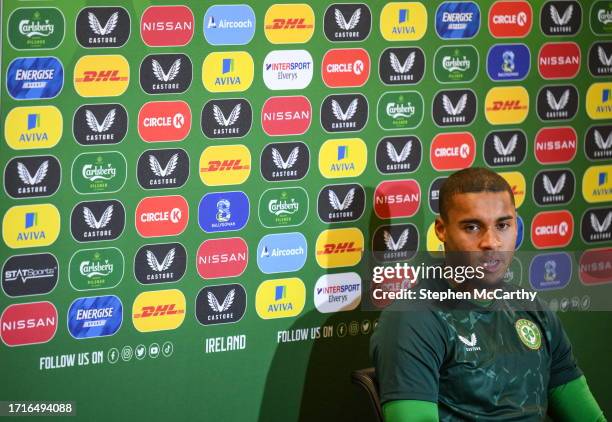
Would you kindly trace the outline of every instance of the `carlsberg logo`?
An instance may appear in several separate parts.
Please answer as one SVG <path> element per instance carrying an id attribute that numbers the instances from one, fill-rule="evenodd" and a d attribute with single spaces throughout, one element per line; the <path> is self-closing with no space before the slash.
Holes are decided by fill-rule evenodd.
<path id="1" fill-rule="evenodd" d="M 85 261 L 81 262 L 79 268 L 81 275 L 85 277 L 90 278 L 98 276 L 106 276 L 110 275 L 113 271 L 114 265 L 107 260 L 105 260 L 104 263 L 97 261 Z"/>
<path id="2" fill-rule="evenodd" d="M 612 23 L 612 11 L 609 11 L 604 9 L 600 9 L 597 14 L 598 20 L 603 24 L 607 24 Z"/>
<path id="3" fill-rule="evenodd" d="M 29 38 L 36 36 L 40 36 L 45 37 L 50 35 L 54 33 L 55 25 L 48 22 L 50 21 L 46 19 L 44 24 L 39 21 L 31 21 L 26 19 L 20 21 L 19 26 L 19 30 L 21 34 Z"/>
<path id="4" fill-rule="evenodd" d="M 387 115 L 395 119 L 401 117 L 408 118 L 415 114 L 416 110 L 414 106 L 410 102 L 406 104 L 399 104 L 391 102 L 393 103 L 388 103 L 386 109 Z"/>
<path id="5" fill-rule="evenodd" d="M 468 70 L 471 65 L 471 61 L 464 56 L 463 58 L 447 56 L 443 56 L 442 65 L 445 70 L 451 72 L 457 71 L 464 72 Z"/>
<path id="6" fill-rule="evenodd" d="M 83 177 L 88 180 L 92 181 L 103 180 L 110 180 L 116 176 L 117 170 L 110 163 L 105 167 L 98 165 L 94 165 L 88 164 L 83 166 L 82 173 Z"/>
<path id="7" fill-rule="evenodd" d="M 286 215 L 290 215 L 294 214 L 298 211 L 299 207 L 299 203 L 292 199 L 291 202 L 284 200 L 270 200 L 268 204 L 268 210 L 272 213 L 277 216 Z"/>

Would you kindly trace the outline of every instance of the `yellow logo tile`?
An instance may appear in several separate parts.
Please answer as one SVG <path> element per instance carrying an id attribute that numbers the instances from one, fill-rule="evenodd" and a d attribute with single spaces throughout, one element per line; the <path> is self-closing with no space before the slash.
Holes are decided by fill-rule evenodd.
<path id="1" fill-rule="evenodd" d="M 306 292 L 304 284 L 299 278 L 287 278 L 283 279 L 266 280 L 259 285 L 256 294 L 256 311 L 260 318 L 265 319 L 271 319 L 291 317 L 295 316 L 301 313 L 304 307 L 306 299 Z"/>
<path id="2" fill-rule="evenodd" d="M 392 2 L 386 4 L 381 12 L 380 19 L 380 27 L 383 38 L 388 41 L 412 41 L 421 39 L 425 35 L 427 28 L 427 11 L 424 5 L 418 2 Z"/>
<path id="3" fill-rule="evenodd" d="M 252 84 L 254 76 L 254 63 L 250 54 L 246 52 L 241 51 L 239 52 L 215 52 L 208 54 L 204 60 L 202 68 L 202 81 L 205 88 L 210 92 L 239 92 L 247 90 Z"/>
<path id="4" fill-rule="evenodd" d="M 186 302 L 184 294 L 180 290 L 174 289 L 169 290 L 149 291 L 138 294 L 134 302 L 132 308 L 132 320 L 135 328 L 141 332 L 149 332 L 175 329 L 182 325 L 185 318 L 186 308 Z"/>
<path id="5" fill-rule="evenodd" d="M 314 12 L 310 5 L 301 3 L 303 4 L 274 4 L 267 10 L 264 20 L 264 32 L 266 37 L 270 43 L 275 44 L 304 43 L 308 42 L 311 38 L 314 32 L 315 24 L 315 17 Z"/>
<path id="6" fill-rule="evenodd" d="M 356 228 L 343 228 L 341 229 L 331 229 L 321 232 L 316 241 L 316 259 L 318 264 L 323 268 L 332 268 L 353 266 L 358 264 L 361 260 L 364 252 L 364 237 L 362 232 Z"/>
<path id="7" fill-rule="evenodd" d="M 356 138 L 329 140 L 323 143 L 320 149 L 319 156 L 319 169 L 322 175 L 326 178 L 336 178 L 355 177 L 361 175 L 365 169 L 367 164 L 367 148 L 365 143 L 362 139 Z"/>
<path id="8" fill-rule="evenodd" d="M 118 55 L 88 55 L 80 58 L 75 65 L 74 74 L 74 84 L 76 92 L 83 97 L 107 97 L 118 96 L 124 93 L 128 88 L 130 76 L 130 69 L 129 64 L 125 57 Z"/>
<path id="9" fill-rule="evenodd" d="M 3 218 L 2 229 L 3 239 L 7 246 L 14 249 L 21 248 L 48 246 L 52 244 L 57 240 L 60 230 L 60 215 L 58 210 L 53 204 L 40 204 L 38 205 L 30 205 L 16 206 L 9 208 Z"/>
<path id="10" fill-rule="evenodd" d="M 18 107 L 11 110 L 8 114 L 5 121 L 5 138 L 8 145 L 15 150 L 32 149 L 50 148 L 56 145 L 61 138 L 63 130 L 63 118 L 59 109 L 53 106 L 32 106 L 30 107 Z"/>
<path id="11" fill-rule="evenodd" d="M 240 184 L 246 181 L 250 174 L 251 168 L 251 154 L 247 147 L 240 145 L 228 145 L 226 146 L 212 146 L 205 149 L 201 155 L 199 163 L 200 173 L 200 177 L 203 183 L 209 186 L 232 185 Z"/>

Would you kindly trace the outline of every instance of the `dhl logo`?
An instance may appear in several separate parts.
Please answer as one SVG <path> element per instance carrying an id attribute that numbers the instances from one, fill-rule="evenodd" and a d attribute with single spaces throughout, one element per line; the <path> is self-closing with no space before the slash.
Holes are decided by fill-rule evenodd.
<path id="1" fill-rule="evenodd" d="M 126 76 L 119 76 L 119 70 L 103 70 L 99 71 L 84 71 L 84 77 L 75 79 L 76 82 L 89 82 L 112 81 L 126 81 L 130 79 Z"/>
<path id="2" fill-rule="evenodd" d="M 525 178 L 522 173 L 518 172 L 502 172 L 498 174 L 503 177 L 508 183 L 511 187 L 514 196 L 515 204 L 515 208 L 518 209 L 523 203 L 525 199 L 526 191 L 526 182 Z"/>
<path id="3" fill-rule="evenodd" d="M 529 112 L 529 95 L 525 87 L 515 86 L 513 87 L 493 87 L 487 94 L 485 100 L 485 117 L 489 123 L 495 125 L 518 124 L 523 122 L 526 118 Z"/>
<path id="4" fill-rule="evenodd" d="M 527 108 L 527 105 L 522 105 L 520 100 L 509 100 L 505 101 L 494 101 L 492 107 L 488 107 L 487 110 L 490 111 L 517 110 L 522 110 Z"/>
<path id="5" fill-rule="evenodd" d="M 149 291 L 139 294 L 134 301 L 132 308 L 132 321 L 136 329 L 140 332 L 148 332 L 177 329 L 183 322 L 185 317 L 186 301 L 184 294 L 180 290 L 174 289 L 169 290 Z"/>
<path id="6" fill-rule="evenodd" d="M 308 42 L 311 38 L 314 32 L 315 17 L 314 12 L 311 6 L 307 4 L 273 4 L 267 11 L 264 20 L 264 30 L 266 38 L 273 44 L 304 43 Z"/>
<path id="7" fill-rule="evenodd" d="M 222 161 L 218 160 L 208 161 L 208 166 L 200 169 L 200 171 L 205 172 L 209 172 L 231 170 L 235 170 L 250 169 L 250 165 L 241 165 L 241 160 L 224 160 Z"/>
<path id="8" fill-rule="evenodd" d="M 304 29 L 313 28 L 314 25 L 305 23 L 306 20 L 303 18 L 296 19 L 290 18 L 286 19 L 282 18 L 275 18 L 271 24 L 266 25 L 265 29 L 270 29 L 274 30 L 281 29 Z"/>
<path id="9" fill-rule="evenodd" d="M 317 255 L 335 254 L 342 253 L 360 252 L 364 249 L 362 248 L 355 247 L 355 242 L 342 242 L 340 243 L 333 243 L 325 244 L 323 250 L 317 251 Z"/>
<path id="10" fill-rule="evenodd" d="M 332 229 L 323 231 L 318 237 L 316 243 L 316 259 L 318 264 L 323 268 L 334 268 L 352 266 L 357 265 L 361 260 L 364 249 L 364 237 L 362 232 L 356 228 L 344 228 L 340 229 Z"/>
<path id="11" fill-rule="evenodd" d="M 241 184 L 247 180 L 250 174 L 251 164 L 251 154 L 247 147 L 243 145 L 229 145 L 225 146 L 212 146 L 205 149 L 202 154 L 199 161 L 200 177 L 204 185 L 213 186 Z"/>
<path id="12" fill-rule="evenodd" d="M 75 65 L 74 74 L 74 86 L 77 93 L 83 97 L 106 97 L 122 95 L 128 89 L 130 71 L 128 62 L 125 57 L 118 55 L 88 55 L 80 58 Z"/>
<path id="13" fill-rule="evenodd" d="M 175 309 L 176 305 L 175 303 L 169 304 L 153 306 L 143 306 L 140 313 L 137 313 L 132 316 L 135 318 L 144 318 L 161 316 L 166 315 L 184 314 L 185 310 L 183 309 Z"/>

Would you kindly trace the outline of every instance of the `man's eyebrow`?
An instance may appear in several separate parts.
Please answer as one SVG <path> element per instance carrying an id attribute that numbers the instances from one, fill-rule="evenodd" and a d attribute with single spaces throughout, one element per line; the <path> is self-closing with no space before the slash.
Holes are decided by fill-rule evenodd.
<path id="1" fill-rule="evenodd" d="M 464 219 L 459 221 L 459 224 L 483 224 L 482 220 L 475 218 L 471 218 L 473 219 Z M 507 215 L 505 216 L 500 217 L 495 221 L 500 222 L 501 222 L 513 219 L 514 217 L 511 215 Z"/>

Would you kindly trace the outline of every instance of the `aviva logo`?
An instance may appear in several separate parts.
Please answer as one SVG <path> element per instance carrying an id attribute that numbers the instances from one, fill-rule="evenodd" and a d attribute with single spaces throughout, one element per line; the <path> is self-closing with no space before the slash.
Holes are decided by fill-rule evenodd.
<path id="1" fill-rule="evenodd" d="M 323 268 L 333 268 L 353 266 L 358 264 L 361 261 L 364 250 L 364 237 L 362 232 L 356 228 L 344 228 L 340 229 L 332 229 L 323 231 L 318 237 L 316 243 L 316 259 L 318 264 Z"/>
<path id="2" fill-rule="evenodd" d="M 228 145 L 226 146 L 212 146 L 205 149 L 201 155 L 199 163 L 200 173 L 200 177 L 203 183 L 209 186 L 232 185 L 241 184 L 246 181 L 250 174 L 251 168 L 251 154 L 247 147 L 242 145 Z"/>
<path id="3" fill-rule="evenodd" d="M 128 61 L 122 55 L 88 55 L 80 58 L 75 65 L 74 74 L 74 83 L 75 89 L 80 96 L 85 97 L 109 97 L 121 95 L 128 89 L 130 70 Z"/>
<path id="4" fill-rule="evenodd" d="M 306 299 L 306 293 L 304 283 L 298 278 L 286 278 L 284 279 L 267 280 L 260 284 L 256 293 L 256 311 L 260 318 L 265 319 L 271 319 L 291 317 L 298 315 L 302 312 Z"/>
<path id="5" fill-rule="evenodd" d="M 607 119 L 612 119 L 612 83 L 608 82 L 606 83 L 596 83 L 591 85 L 588 90 L 586 97 L 586 110 L 589 117 L 594 120 Z"/>
<path id="6" fill-rule="evenodd" d="M 319 169 L 322 175 L 326 178 L 334 178 L 355 177 L 361 175 L 366 168 L 367 160 L 367 148 L 365 143 L 362 139 L 356 138 L 349 138 L 345 139 L 328 140 L 321 145 L 319 156 Z"/>
<path id="7" fill-rule="evenodd" d="M 186 309 L 186 300 L 184 295 L 180 290 L 174 289 L 169 290 L 149 291 L 139 294 L 136 298 L 132 307 L 132 320 L 135 328 L 140 332 L 149 332 L 175 329 L 182 325 L 185 317 Z"/>
<path id="8" fill-rule="evenodd" d="M 11 110 L 8 114 L 5 121 L 5 138 L 7 143 L 11 148 L 19 150 L 26 149 L 50 148 L 56 145 L 59 141 L 62 135 L 63 127 L 63 120 L 62 115 L 58 108 L 51 106 L 33 106 L 31 107 L 18 107 Z"/>
<path id="9" fill-rule="evenodd" d="M 5 214 L 2 225 L 2 231 L 3 239 L 7 246 L 14 249 L 21 248 L 48 246 L 54 243 L 58 237 L 60 230 L 60 215 L 58 210 L 53 204 L 40 204 L 38 205 L 28 205 L 11 207 Z"/>
<path id="10" fill-rule="evenodd" d="M 425 6 L 419 2 L 392 2 L 386 4 L 381 12 L 380 19 L 380 27 L 383 38 L 388 41 L 412 41 L 421 39 L 425 35 L 427 28 L 427 12 Z"/>
<path id="11" fill-rule="evenodd" d="M 210 92 L 239 92 L 247 90 L 252 84 L 254 76 L 254 63 L 250 54 L 246 52 L 214 52 L 207 55 L 203 62 L 202 71 L 202 81 L 205 88 Z"/>
<path id="12" fill-rule="evenodd" d="M 264 20 L 264 29 L 265 35 L 270 43 L 276 44 L 305 43 L 309 41 L 314 33 L 315 21 L 314 10 L 307 4 L 274 4 L 267 10 Z"/>
<path id="13" fill-rule="evenodd" d="M 582 188 L 583 195 L 586 201 L 590 203 L 607 202 L 612 200 L 612 165 L 605 165 L 603 166 L 594 166 L 587 169 L 583 177 Z"/>
<path id="14" fill-rule="evenodd" d="M 488 122 L 493 125 L 519 124 L 523 122 L 527 117 L 529 110 L 529 96 L 528 92 L 524 87 L 516 86 L 510 87 L 494 87 L 487 93 L 485 101 L 485 116 Z"/>
<path id="15" fill-rule="evenodd" d="M 523 203 L 525 199 L 526 191 L 526 182 L 525 178 L 522 173 L 518 172 L 500 172 L 499 175 L 503 177 L 508 183 L 511 187 L 514 194 L 515 203 L 515 207 L 518 209 Z"/>

